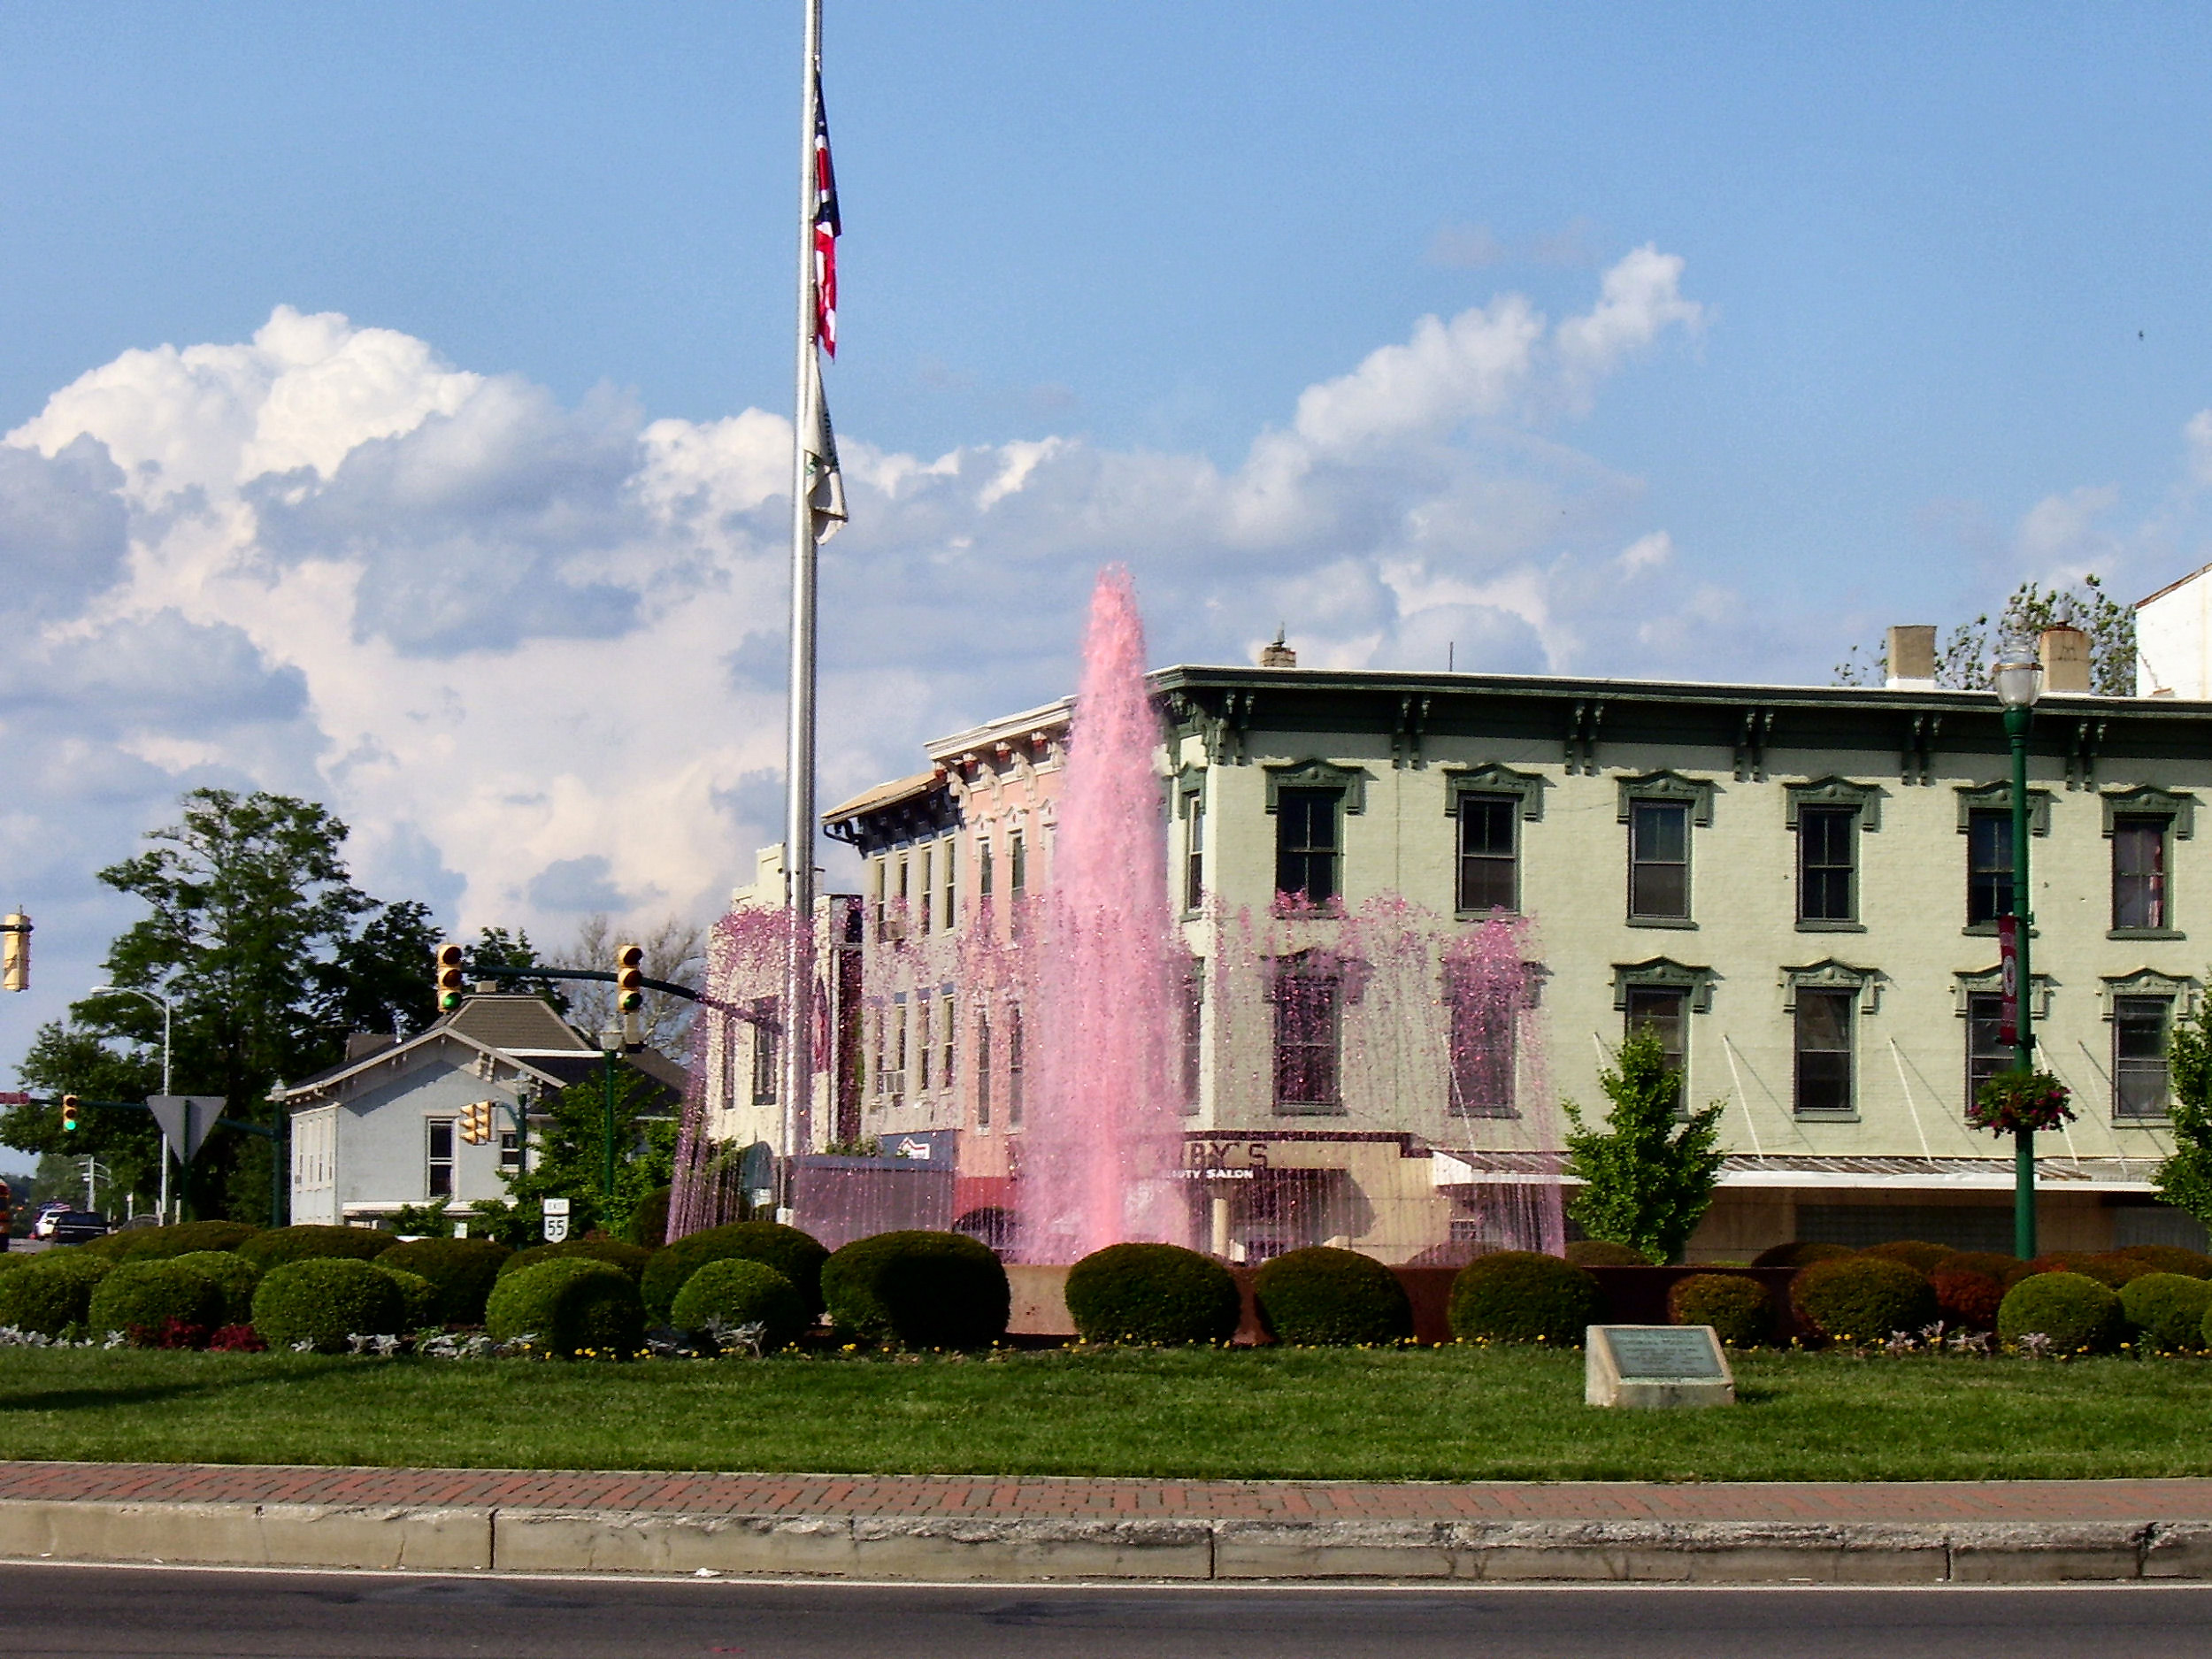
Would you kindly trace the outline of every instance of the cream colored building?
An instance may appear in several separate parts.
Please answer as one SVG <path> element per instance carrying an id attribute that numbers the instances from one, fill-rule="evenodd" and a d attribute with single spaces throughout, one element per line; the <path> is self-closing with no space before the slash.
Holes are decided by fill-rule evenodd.
<path id="1" fill-rule="evenodd" d="M 1993 697 L 1907 679 L 1881 688 L 1762 687 L 1254 667 L 1171 667 L 1152 676 L 1164 718 L 1161 765 L 1171 872 L 1192 964 L 1182 1003 L 1193 1238 L 1237 1257 L 1339 1238 L 1391 1261 L 1518 1238 L 1561 1141 L 1561 1099 L 1603 1115 L 1599 1078 L 1632 1021 L 1652 1021 L 1682 1058 L 1692 1102 L 1721 1102 L 1729 1164 L 1692 1259 L 1737 1259 L 1793 1236 L 1860 1242 L 1902 1236 L 2009 1248 L 2010 1148 L 1963 1122 L 1972 1078 L 2009 1064 L 1996 1042 L 1996 912 L 2009 902 L 2008 750 Z M 2039 1144 L 2046 1248 L 2202 1239 L 2193 1222 L 2156 1203 L 2147 1178 L 2165 1151 L 2163 1038 L 2195 1003 L 2212 934 L 2212 849 L 2194 834 L 2196 805 L 2212 786 L 2212 705 L 2170 697 L 2095 698 L 2062 638 L 2031 740 L 2034 1007 L 2042 1063 L 2072 1087 L 2079 1120 Z M 953 1218 L 978 1226 L 1018 1176 L 1025 1043 L 1025 914 L 1045 885 L 1067 709 L 1057 703 L 930 745 L 931 769 L 825 815 L 864 858 L 862 972 L 849 1056 L 864 1134 L 915 1137 L 959 1171 Z M 1502 921 L 1526 972 L 1513 1015 L 1471 1033 L 1453 1010 L 1455 958 Z M 1891 660 L 1910 669 L 1919 631 L 1903 631 Z"/>

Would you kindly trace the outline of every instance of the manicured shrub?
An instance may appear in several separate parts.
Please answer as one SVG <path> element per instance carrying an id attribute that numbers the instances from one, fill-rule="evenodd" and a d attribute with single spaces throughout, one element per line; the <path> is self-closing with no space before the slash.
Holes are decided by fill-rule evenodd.
<path id="1" fill-rule="evenodd" d="M 636 1286 L 618 1266 L 603 1260 L 580 1256 L 545 1261 L 501 1278 L 488 1298 L 486 1311 L 487 1333 L 498 1341 L 513 1341 L 527 1337 L 539 1350 L 567 1357 L 631 1358 L 643 1345 L 644 1312 Z"/>
<path id="2" fill-rule="evenodd" d="M 2126 1250 L 2100 1253 L 2089 1258 L 2089 1265 L 2095 1270 L 2089 1274 L 2116 1289 L 2124 1288 L 2129 1283 L 2147 1274 L 2162 1271 L 2154 1262 Z"/>
<path id="3" fill-rule="evenodd" d="M 1325 1246 L 1295 1249 L 1272 1258 L 1259 1269 L 1255 1284 L 1255 1299 L 1262 1320 L 1279 1340 L 1296 1346 L 1355 1346 L 1394 1343 L 1409 1340 L 1413 1333 L 1412 1310 L 1402 1285 L 1386 1265 L 1357 1252 Z"/>
<path id="4" fill-rule="evenodd" d="M 1763 1268 L 1777 1267 L 1799 1269 L 1824 1260 L 1838 1259 L 1855 1254 L 1848 1246 L 1818 1241 L 1793 1241 L 1771 1247 L 1754 1257 L 1752 1266 Z"/>
<path id="5" fill-rule="evenodd" d="M 1893 1240 L 1870 1247 L 1860 1252 L 1862 1256 L 1902 1262 L 1924 1276 L 1931 1274 L 1949 1258 L 1958 1254 L 1952 1247 L 1917 1240 Z"/>
<path id="6" fill-rule="evenodd" d="M 657 1321 L 667 1321 L 677 1294 L 694 1272 L 711 1260 L 752 1259 L 781 1272 L 806 1302 L 810 1319 L 823 1310 L 822 1271 L 830 1253 L 813 1237 L 797 1229 L 771 1221 L 749 1221 L 692 1233 L 653 1252 L 644 1267 L 640 1286 L 649 1317 Z"/>
<path id="7" fill-rule="evenodd" d="M 259 1353 L 266 1351 L 267 1344 L 250 1324 L 237 1324 L 222 1326 L 213 1333 L 207 1344 L 207 1351 L 213 1352 Z"/>
<path id="8" fill-rule="evenodd" d="M 1993 1330 L 2006 1287 L 2001 1279 L 1985 1272 L 1946 1263 L 1929 1277 L 1936 1296 L 1939 1316 L 1947 1325 L 1984 1331 Z"/>
<path id="9" fill-rule="evenodd" d="M 1993 1252 L 1957 1252 L 1946 1258 L 1942 1265 L 1944 1271 L 1966 1271 L 1979 1273 L 2002 1283 L 2016 1276 L 2014 1271 L 2026 1265 L 2012 1256 Z"/>
<path id="10" fill-rule="evenodd" d="M 1652 1266 L 1648 1258 L 1632 1246 L 1605 1240 L 1583 1240 L 1569 1243 L 1565 1248 L 1565 1259 L 1571 1263 L 1583 1267 L 1601 1266 Z"/>
<path id="11" fill-rule="evenodd" d="M 195 1328 L 201 1342 L 222 1322 L 223 1293 L 211 1278 L 168 1261 L 157 1259 L 119 1263 L 97 1284 L 89 1299 L 85 1324 L 94 1334 L 123 1331 L 139 1346 L 157 1346 L 165 1329 L 174 1325 Z"/>
<path id="12" fill-rule="evenodd" d="M 1167 1344 L 1223 1341 L 1233 1335 L 1240 1317 L 1240 1297 L 1233 1277 L 1218 1261 L 1197 1252 L 1170 1244 L 1133 1242 L 1111 1245 L 1085 1256 L 1070 1270 L 1065 1285 L 1065 1303 L 1077 1332 L 1086 1341 Z"/>
<path id="13" fill-rule="evenodd" d="M 50 1249 L 28 1258 L 21 1268 L 0 1274 L 0 1324 L 56 1337 L 70 1327 L 85 1324 L 92 1291 L 111 1269 L 112 1263 L 73 1248 Z"/>
<path id="14" fill-rule="evenodd" d="M 2048 1252 L 2024 1264 L 2024 1269 L 2013 1276 L 2012 1283 L 2016 1285 L 2028 1276 L 2055 1273 L 2070 1273 L 2093 1279 L 2116 1291 L 2129 1275 L 2114 1263 L 2087 1252 Z"/>
<path id="15" fill-rule="evenodd" d="M 376 1258 L 378 1264 L 419 1275 L 436 1288 L 436 1301 L 432 1315 L 424 1324 L 471 1325 L 482 1324 L 486 1302 L 504 1263 L 515 1253 L 494 1240 L 426 1238 L 392 1246 Z"/>
<path id="16" fill-rule="evenodd" d="M 253 1300 L 253 1325 L 271 1348 L 282 1349 L 305 1343 L 319 1353 L 343 1352 L 349 1335 L 399 1335 L 403 1331 L 405 1308 L 401 1286 L 394 1276 L 355 1257 L 310 1257 L 277 1265 L 265 1273 Z"/>
<path id="17" fill-rule="evenodd" d="M 112 1261 L 147 1259 L 172 1259 L 188 1254 L 234 1251 L 238 1246 L 265 1230 L 248 1224 L 226 1219 L 192 1222 L 115 1233 L 77 1248 Z"/>
<path id="18" fill-rule="evenodd" d="M 2037 1273 L 2022 1280 L 2006 1294 L 1999 1311 L 1997 1333 L 2002 1341 L 2015 1344 L 2024 1334 L 2039 1333 L 2048 1337 L 2055 1354 L 2106 1351 L 2116 1346 L 2126 1332 L 2120 1295 L 2111 1287 L 2084 1274 L 2063 1271 Z"/>
<path id="19" fill-rule="evenodd" d="M 618 1267 L 637 1284 L 652 1253 L 627 1242 L 602 1237 L 596 1237 L 530 1247 L 517 1252 L 501 1263 L 497 1275 L 502 1278 L 553 1260 L 582 1259 L 601 1261 Z"/>
<path id="20" fill-rule="evenodd" d="M 856 1340 L 879 1342 L 895 1340 L 909 1347 L 959 1348 L 987 1345 L 1004 1333 L 1011 1308 L 1008 1279 L 996 1254 L 976 1240 L 959 1233 L 912 1230 L 892 1232 L 854 1241 L 830 1256 L 821 1267 L 820 1291 L 835 1324 Z"/>
<path id="21" fill-rule="evenodd" d="M 1936 1296 L 1926 1277 L 1903 1263 L 1863 1255 L 1818 1261 L 1801 1271 L 1791 1283 L 1792 1299 L 1800 1315 L 1827 1338 L 1844 1341 L 1881 1340 L 1899 1330 L 1916 1331 L 1934 1321 L 1938 1314 Z"/>
<path id="22" fill-rule="evenodd" d="M 379 1229 L 307 1224 L 260 1232 L 237 1244 L 234 1250 L 265 1275 L 278 1266 L 313 1259 L 351 1259 L 367 1262 L 391 1247 L 394 1235 Z"/>
<path id="23" fill-rule="evenodd" d="M 734 1326 L 757 1323 L 764 1327 L 761 1339 L 764 1351 L 787 1348 L 813 1323 L 803 1299 L 783 1274 L 761 1263 L 744 1258 L 727 1258 L 706 1263 L 689 1277 L 672 1305 L 671 1324 L 689 1333 L 706 1332 L 710 1320 Z"/>
<path id="24" fill-rule="evenodd" d="M 2153 1272 L 2132 1279 L 2119 1293 L 2123 1315 L 2139 1332 L 2143 1344 L 2165 1353 L 2196 1353 L 2205 1348 L 2207 1314 L 2212 1311 L 2212 1282 L 2189 1275 L 2168 1272 Z"/>
<path id="25" fill-rule="evenodd" d="M 370 1264 L 393 1279 L 400 1290 L 402 1303 L 396 1333 L 408 1333 L 441 1325 L 438 1316 L 440 1293 L 429 1279 L 380 1259 Z"/>
<path id="26" fill-rule="evenodd" d="M 2212 1257 L 2178 1247 L 2158 1245 L 2128 1246 L 2111 1254 L 2147 1261 L 2154 1271 L 2175 1273 L 2194 1278 L 2212 1279 Z"/>
<path id="27" fill-rule="evenodd" d="M 168 1259 L 173 1265 L 200 1274 L 215 1286 L 221 1299 L 221 1314 L 216 1322 L 219 1325 L 250 1324 L 252 1302 L 261 1277 L 250 1263 L 230 1250 L 194 1251 Z"/>
<path id="28" fill-rule="evenodd" d="M 1773 1324 L 1773 1302 L 1764 1284 L 1747 1277 L 1724 1274 L 1694 1274 L 1675 1281 L 1669 1290 L 1669 1310 L 1672 1323 L 1688 1325 L 1711 1325 L 1722 1343 L 1740 1348 L 1758 1346 L 1770 1340 Z"/>
<path id="29" fill-rule="evenodd" d="M 648 1193 L 641 1201 L 624 1230 L 626 1240 L 648 1250 L 658 1249 L 666 1243 L 666 1231 L 672 1198 L 672 1188 L 664 1187 Z"/>
<path id="30" fill-rule="evenodd" d="M 1463 1340 L 1486 1340 L 1569 1347 L 1581 1344 L 1587 1327 L 1601 1317 L 1602 1299 L 1595 1279 L 1586 1271 L 1557 1257 L 1532 1252 L 1506 1251 L 1477 1257 L 1454 1278 L 1448 1314 L 1454 1335 Z"/>

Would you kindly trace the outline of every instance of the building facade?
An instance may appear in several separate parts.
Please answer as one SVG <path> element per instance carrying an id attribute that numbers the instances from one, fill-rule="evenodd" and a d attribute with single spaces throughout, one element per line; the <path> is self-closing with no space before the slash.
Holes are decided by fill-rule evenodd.
<path id="1" fill-rule="evenodd" d="M 1150 677 L 1162 715 L 1163 827 L 1187 964 L 1178 1005 L 1193 1240 L 1242 1260 L 1333 1239 L 1395 1262 L 1530 1239 L 1531 1215 L 1555 1167 L 1565 1101 L 1602 1118 L 1601 1075 L 1631 1028 L 1655 1030 L 1684 1070 L 1690 1102 L 1720 1102 L 1728 1166 L 1690 1258 L 1734 1260 L 1793 1236 L 1855 1243 L 1905 1235 L 2002 1249 L 2009 1245 L 2010 1149 L 1964 1121 L 1971 1089 L 2011 1058 L 1999 1042 L 1996 918 L 2010 906 L 2009 751 L 1993 696 L 1901 680 L 1881 688 L 1757 687 L 1263 667 L 1171 667 Z M 2195 835 L 2197 803 L 2212 783 L 2212 705 L 2173 697 L 2093 697 L 2075 640 L 2055 639 L 2031 742 L 2033 1010 L 2041 1062 L 2072 1088 L 2078 1120 L 2038 1141 L 2047 1248 L 2202 1239 L 2193 1222 L 2156 1203 L 2148 1176 L 2165 1151 L 2165 1038 L 2199 997 L 2212 926 L 2212 851 Z M 1033 908 L 1050 879 L 1052 809 L 1068 731 L 1064 703 L 932 743 L 932 768 L 826 815 L 863 858 L 859 1004 L 837 1063 L 856 1079 L 862 1134 L 956 1169 L 948 1218 L 987 1231 L 1018 1176 L 1026 1071 L 1045 1033 L 1025 1016 Z"/>

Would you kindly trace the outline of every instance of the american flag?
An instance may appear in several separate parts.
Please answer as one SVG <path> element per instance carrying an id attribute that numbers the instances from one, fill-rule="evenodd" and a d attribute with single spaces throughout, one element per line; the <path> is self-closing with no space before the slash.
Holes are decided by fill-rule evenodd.
<path id="1" fill-rule="evenodd" d="M 817 325 L 817 338 L 819 348 L 833 358 L 836 352 L 837 282 L 836 267 L 836 240 L 841 230 L 834 184 L 826 115 L 818 70 L 814 80 L 814 150 L 816 204 L 813 220 Z"/>

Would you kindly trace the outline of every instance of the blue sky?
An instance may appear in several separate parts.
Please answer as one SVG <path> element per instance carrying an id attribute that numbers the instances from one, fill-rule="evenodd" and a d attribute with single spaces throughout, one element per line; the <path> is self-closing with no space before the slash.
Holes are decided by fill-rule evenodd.
<path id="1" fill-rule="evenodd" d="M 825 571 L 827 797 L 909 768 L 921 737 L 1066 690 L 1084 584 L 1108 557 L 1135 567 L 1160 659 L 1240 657 L 1281 620 L 1315 661 L 1529 669 L 1810 680 L 1885 623 L 1970 614 L 2020 580 L 2101 570 L 2131 598 L 2204 561 L 2212 450 L 2205 290 L 2212 221 L 2206 14 L 2174 7 L 1537 7 L 1317 5 L 829 4 L 826 77 L 844 211 L 842 355 L 829 378 L 856 508 Z M 22 649 L 0 690 L 0 757 L 16 780 L 0 864 L 41 923 L 41 989 L 7 1008 L 2 1053 L 89 975 L 121 913 L 88 880 L 193 783 L 257 784 L 327 799 L 360 829 L 356 862 L 374 891 L 429 898 L 456 926 L 505 920 L 559 938 L 586 912 L 710 914 L 775 826 L 780 670 L 776 420 L 789 401 L 797 5 L 12 5 L 0 14 L 0 557 L 34 577 L 5 602 Z"/>

